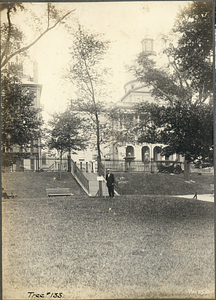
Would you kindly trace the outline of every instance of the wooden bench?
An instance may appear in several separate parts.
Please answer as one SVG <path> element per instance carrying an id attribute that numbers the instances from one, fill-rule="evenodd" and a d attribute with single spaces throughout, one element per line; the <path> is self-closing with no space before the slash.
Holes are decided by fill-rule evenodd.
<path id="1" fill-rule="evenodd" d="M 48 188 L 50 189 L 46 189 L 47 196 L 70 196 L 73 194 L 71 193 L 69 188 Z"/>
<path id="2" fill-rule="evenodd" d="M 210 184 L 211 193 L 214 194 L 214 184 Z"/>

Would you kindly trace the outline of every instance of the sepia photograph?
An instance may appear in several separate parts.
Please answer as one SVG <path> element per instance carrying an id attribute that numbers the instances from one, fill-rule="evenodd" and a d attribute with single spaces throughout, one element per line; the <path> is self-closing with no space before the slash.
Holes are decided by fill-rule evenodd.
<path id="1" fill-rule="evenodd" d="M 108 1 L 28 2 L 1 2 L 1 200 L 2 228 L 2 300 L 53 299 L 215 299 L 214 141 L 215 61 L 215 1 Z"/>

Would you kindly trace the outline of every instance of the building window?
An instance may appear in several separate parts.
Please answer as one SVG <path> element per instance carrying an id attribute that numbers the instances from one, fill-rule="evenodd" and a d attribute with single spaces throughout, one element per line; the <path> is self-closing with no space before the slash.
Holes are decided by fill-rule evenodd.
<path id="1" fill-rule="evenodd" d="M 142 161 L 145 162 L 149 162 L 150 160 L 150 151 L 148 146 L 144 146 L 143 148 L 142 146 Z"/>
<path id="2" fill-rule="evenodd" d="M 157 146 L 154 148 L 154 161 L 162 160 L 160 159 L 162 158 L 160 154 L 161 152 L 161 147 Z"/>
<path id="3" fill-rule="evenodd" d="M 127 146 L 126 151 L 126 157 L 128 157 L 132 156 L 133 158 L 134 154 L 134 150 L 133 146 Z"/>

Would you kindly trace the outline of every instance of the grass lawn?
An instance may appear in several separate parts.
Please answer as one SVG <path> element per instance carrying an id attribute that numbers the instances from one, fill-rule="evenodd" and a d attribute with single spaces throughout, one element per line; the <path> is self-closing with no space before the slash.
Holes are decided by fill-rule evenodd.
<path id="1" fill-rule="evenodd" d="M 140 172 L 138 173 L 123 172 L 121 173 L 115 173 L 116 186 L 115 187 L 116 191 L 121 195 L 176 195 L 195 194 L 196 191 L 199 194 L 207 194 L 211 193 L 210 184 L 214 183 L 214 175 L 203 175 L 191 174 L 191 182 L 185 182 L 183 174 L 175 175 L 156 173 L 153 174 Z M 2 184 L 5 189 L 14 190 L 18 197 L 25 198 L 41 198 L 46 197 L 46 188 L 67 187 L 74 195 L 79 196 L 85 195 L 84 191 L 82 191 L 75 181 L 70 173 L 64 172 L 61 175 L 61 181 L 60 179 L 59 172 L 14 172 L 12 173 L 2 173 Z"/>
<path id="2" fill-rule="evenodd" d="M 135 195 L 133 194 L 141 195 L 176 195 L 195 194 L 196 191 L 199 194 L 207 194 L 211 193 L 210 184 L 214 184 L 214 176 L 210 174 L 206 175 L 191 174 L 190 176 L 191 182 L 185 182 L 183 174 L 173 174 L 153 173 L 155 174 L 147 173 L 138 172 L 140 173 L 121 172 L 123 173 L 115 173 L 116 185 L 116 189 L 120 195 Z"/>
<path id="3" fill-rule="evenodd" d="M 135 195 L 121 196 L 113 199 L 105 198 L 89 198 L 84 195 L 77 194 L 73 196 L 44 198 L 40 197 L 5 199 L 2 203 L 3 227 L 3 293 L 4 299 L 21 299 L 28 298 L 30 292 L 45 294 L 45 298 L 50 299 L 51 293 L 63 293 L 64 299 L 131 298 L 209 298 L 214 299 L 214 207 L 213 203 L 178 198 Z"/>
<path id="4" fill-rule="evenodd" d="M 2 174 L 2 185 L 5 190 L 13 190 L 18 197 L 19 198 L 42 198 L 46 197 L 46 188 L 58 188 L 56 187 L 64 188 L 70 188 L 70 192 L 77 196 L 85 195 L 85 192 L 81 189 L 73 178 L 71 174 L 66 172 L 62 172 L 61 177 L 61 181 L 59 172 L 6 172 Z"/>

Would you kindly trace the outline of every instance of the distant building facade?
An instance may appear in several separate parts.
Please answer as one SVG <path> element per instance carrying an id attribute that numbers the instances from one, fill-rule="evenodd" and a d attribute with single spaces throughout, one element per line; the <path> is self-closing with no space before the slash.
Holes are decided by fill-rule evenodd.
<path id="1" fill-rule="evenodd" d="M 21 153 L 25 152 L 27 154 L 28 158 L 21 158 L 23 159 L 17 161 L 11 168 L 12 171 L 17 171 L 28 170 L 35 171 L 40 169 L 42 163 L 41 154 L 41 140 L 40 138 L 31 141 L 31 147 L 29 148 L 25 151 L 22 147 L 18 146 L 14 146 L 12 147 L 11 152 L 17 153 Z M 40 102 L 42 90 L 42 85 L 38 83 L 38 64 L 35 60 L 30 67 L 32 67 L 31 74 L 26 74 L 24 70 L 23 72 L 23 67 L 21 67 L 20 76 L 21 76 L 22 84 L 23 87 L 35 92 L 34 105 L 36 109 L 41 108 L 41 104 Z"/>
<path id="2" fill-rule="evenodd" d="M 168 161 L 168 160 L 172 161 L 176 160 L 180 162 L 184 162 L 184 158 L 177 154 L 174 154 L 169 157 L 161 156 L 161 144 L 137 143 L 126 143 L 125 141 L 124 145 L 119 146 L 119 145 L 114 144 L 110 146 L 110 160 L 116 161 L 121 160 L 130 163 L 130 167 L 133 163 L 134 167 L 133 168 L 134 170 L 142 168 L 140 164 L 136 164 L 136 162 L 141 162 L 147 167 L 149 162 Z M 133 105 L 146 101 L 154 104 L 155 100 L 146 84 L 140 82 L 135 78 L 131 76 L 128 80 L 124 86 L 125 93 L 121 99 L 115 106 L 116 110 L 119 110 L 123 112 L 123 114 L 129 115 L 130 114 L 134 120 L 134 123 L 139 123 L 139 116 L 133 112 Z M 157 53 L 154 50 L 154 40 L 150 36 L 146 36 L 142 41 L 142 50 L 145 55 L 154 57 Z M 121 129 L 124 127 L 124 122 L 120 122 L 119 119 L 114 125 Z"/>

